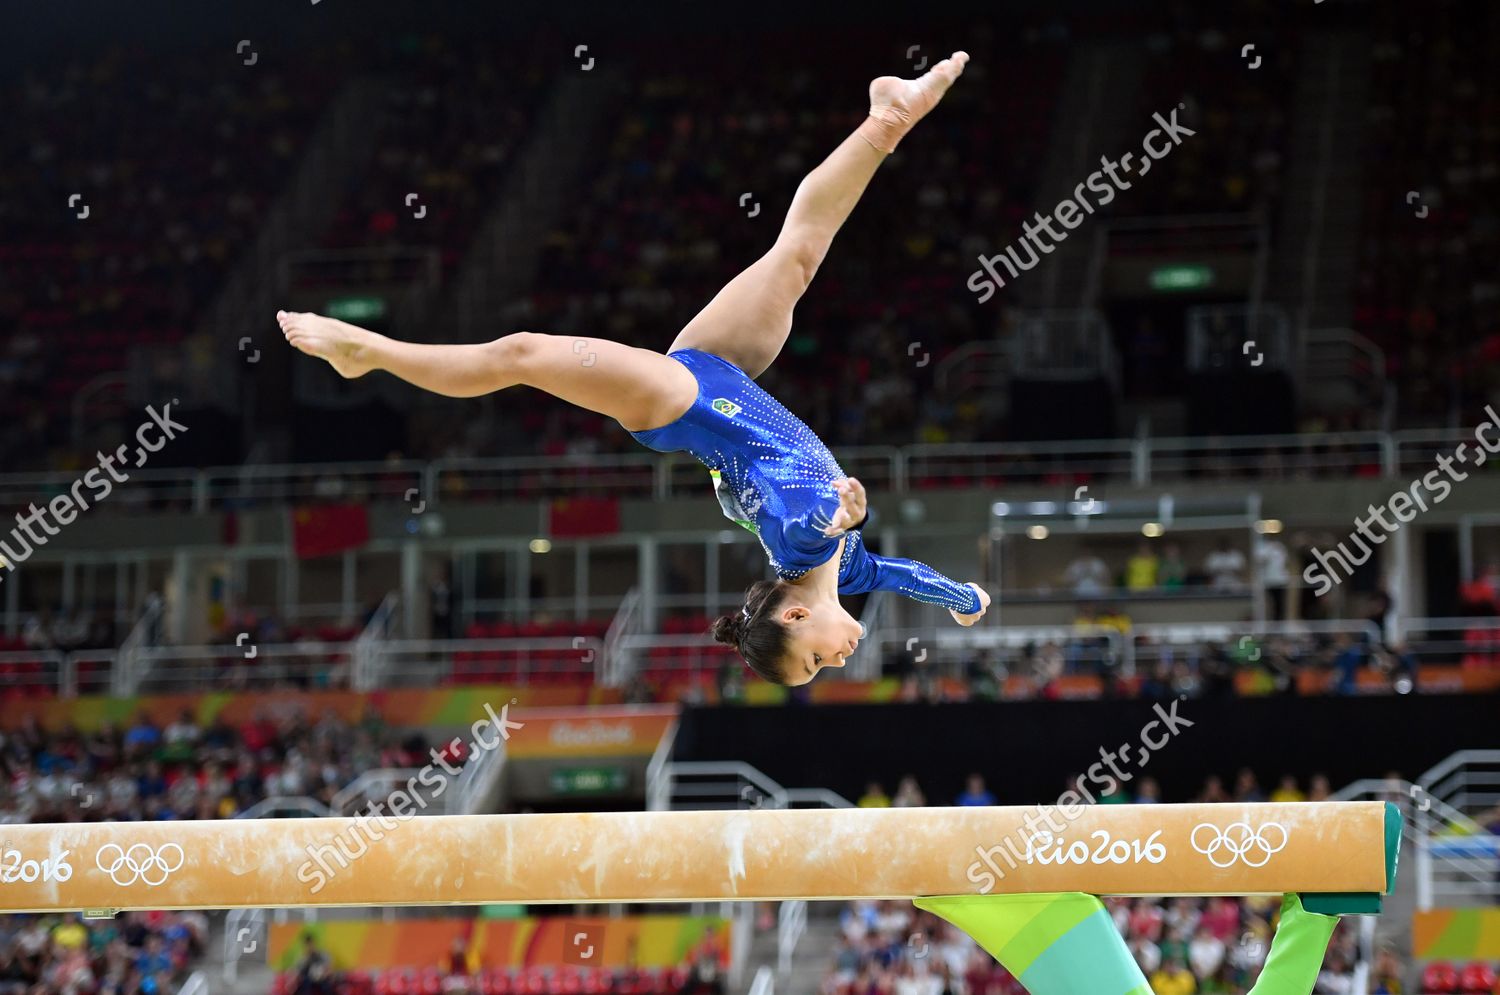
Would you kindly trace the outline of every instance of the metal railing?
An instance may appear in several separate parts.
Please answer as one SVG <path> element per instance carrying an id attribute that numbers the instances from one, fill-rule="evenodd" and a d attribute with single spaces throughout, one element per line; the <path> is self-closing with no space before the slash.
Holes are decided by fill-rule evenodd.
<path id="1" fill-rule="evenodd" d="M 1466 905 L 1495 902 L 1500 896 L 1500 837 L 1494 836 L 1465 813 L 1432 796 L 1423 785 L 1395 778 L 1357 780 L 1334 793 L 1330 800 L 1341 801 L 1374 799 L 1394 803 L 1403 814 L 1403 838 L 1411 848 L 1418 909 L 1427 910 L 1439 905 Z"/>
<path id="2" fill-rule="evenodd" d="M 752 765 L 741 762 L 672 762 L 670 758 L 676 723 L 662 741 L 647 768 L 646 786 L 647 810 L 660 811 L 671 809 L 731 809 L 754 808 L 788 809 L 802 807 L 854 807 L 847 799 L 827 789 L 786 789 Z M 782 979 L 787 980 L 797 944 L 806 929 L 807 902 L 786 901 L 778 909 L 777 970 Z M 754 904 L 743 902 L 722 903 L 722 915 L 730 921 L 734 937 L 730 982 L 737 985 L 743 975 L 753 927 Z M 757 972 L 757 980 L 770 969 L 766 967 Z"/>
<path id="3" fill-rule="evenodd" d="M 513 683 L 523 685 L 549 682 L 602 682 L 605 672 L 605 642 L 597 637 L 576 636 L 572 637 L 531 637 L 437 640 L 393 640 L 367 645 L 372 671 L 381 675 L 380 687 L 412 687 L 456 680 L 462 683 Z"/>
<path id="4" fill-rule="evenodd" d="M 381 648 L 390 636 L 395 624 L 395 611 L 400 602 L 400 595 L 394 591 L 388 593 L 354 642 L 353 650 L 352 687 L 357 690 L 368 690 L 381 686 L 383 681 Z"/>
<path id="5" fill-rule="evenodd" d="M 1458 751 L 1419 776 L 1418 783 L 1429 795 L 1446 805 L 1466 814 L 1478 816 L 1500 804 L 1500 749 Z"/>
<path id="6" fill-rule="evenodd" d="M 453 803 L 449 806 L 452 814 L 479 814 L 488 810 L 487 805 L 492 796 L 496 794 L 507 754 L 503 736 L 493 749 L 484 749 L 471 752 L 454 783 Z"/>
<path id="7" fill-rule="evenodd" d="M 0 679 L 20 697 L 73 696 L 131 688 L 130 694 L 177 691 L 211 685 L 245 689 L 345 687 L 362 665 L 367 676 L 363 689 L 432 686 L 460 683 L 624 685 L 634 675 L 648 670 L 658 677 L 692 679 L 716 672 L 734 656 L 706 633 L 609 635 L 428 640 L 379 640 L 366 633 L 355 640 L 264 644 L 136 647 L 132 655 L 135 676 L 127 682 L 118 678 L 126 651 L 0 651 Z M 1321 646 L 1342 635 L 1369 649 L 1385 645 L 1386 637 L 1372 621 L 1344 620 L 1135 623 L 1125 633 L 1110 625 L 979 626 L 968 628 L 946 625 L 893 628 L 880 621 L 866 632 L 864 646 L 834 678 L 867 682 L 879 679 L 883 665 L 903 654 L 919 656 L 931 674 L 959 676 L 978 652 L 995 654 L 992 662 L 1009 667 L 1024 648 L 1054 645 L 1063 652 L 1066 673 L 1107 673 L 1126 678 L 1151 672 L 1155 665 L 1212 645 L 1227 646 L 1252 638 L 1270 654 L 1279 647 L 1272 640 L 1314 641 Z M 1453 667 L 1476 655 L 1500 661 L 1500 618 L 1408 619 L 1406 645 L 1393 643 L 1392 660 L 1408 653 L 1410 664 Z M 1493 781 L 1491 803 L 1500 803 L 1500 774 Z"/>
<path id="8" fill-rule="evenodd" d="M 330 817 L 339 814 L 318 799 L 308 796 L 270 796 L 250 806 L 234 817 L 244 819 L 298 817 Z"/>
<path id="9" fill-rule="evenodd" d="M 1479 658 L 1500 666 L 1500 617 L 1461 617 L 1442 619 L 1426 618 L 1403 620 L 1405 639 L 1409 651 L 1419 658 L 1430 658 L 1436 662 L 1461 663 L 1467 658 Z"/>
<path id="10" fill-rule="evenodd" d="M 767 965 L 757 969 L 747 995 L 774 995 L 775 987 L 775 973 L 771 967 Z"/>
<path id="11" fill-rule="evenodd" d="M 784 982 L 789 981 L 796 946 L 806 931 L 808 904 L 806 900 L 791 900 L 782 902 L 778 911 L 777 952 L 776 976 Z"/>
<path id="12" fill-rule="evenodd" d="M 1250 475 L 1281 479 L 1338 479 L 1360 472 L 1393 478 L 1432 468 L 1434 456 L 1475 438 L 1469 427 L 1388 432 L 1352 432 L 1243 436 L 1079 440 L 911 445 L 900 447 L 839 447 L 840 465 L 874 489 L 895 493 L 939 487 L 1040 483 L 1061 472 L 1098 481 L 1119 480 L 1144 485 L 1156 481 Z M 431 461 L 213 467 L 199 470 L 136 470 L 111 507 L 155 511 L 177 509 L 204 512 L 276 504 L 340 501 L 376 501 L 409 508 L 406 495 L 415 487 L 429 509 L 446 500 L 534 500 L 583 494 L 656 500 L 702 494 L 708 485 L 701 465 L 685 457 L 627 454 L 554 457 L 449 458 Z M 65 473 L 0 475 L 0 502 L 20 506 L 65 492 L 77 478 Z"/>
<path id="13" fill-rule="evenodd" d="M 352 674 L 353 642 L 301 641 L 292 643 L 260 645 L 161 646 L 138 650 L 133 656 L 136 675 L 130 682 L 131 693 L 157 693 L 185 688 L 222 687 L 261 689 L 290 685 L 318 689 L 347 687 Z M 127 658 L 122 648 L 116 667 L 123 666 Z"/>
<path id="14" fill-rule="evenodd" d="M 604 637 L 600 665 L 601 683 L 612 688 L 623 685 L 628 675 L 621 669 L 620 662 L 622 655 L 620 648 L 623 639 L 638 632 L 642 624 L 642 596 L 639 587 L 631 587 L 614 613 Z"/>
<path id="15" fill-rule="evenodd" d="M 163 613 L 163 602 L 160 596 L 153 593 L 148 600 L 141 617 L 121 644 L 111 674 L 111 693 L 117 697 L 127 697 L 136 693 L 150 664 L 143 658 L 159 639 Z"/>
<path id="16" fill-rule="evenodd" d="M 1135 671 L 1134 641 L 1116 627 L 1096 625 L 963 628 L 883 630 L 877 640 L 882 661 L 888 652 L 912 654 L 921 663 L 929 663 L 934 670 L 951 669 L 967 661 L 975 653 L 1050 644 L 1068 647 L 1070 669 L 1108 669 L 1123 676 L 1132 676 Z"/>

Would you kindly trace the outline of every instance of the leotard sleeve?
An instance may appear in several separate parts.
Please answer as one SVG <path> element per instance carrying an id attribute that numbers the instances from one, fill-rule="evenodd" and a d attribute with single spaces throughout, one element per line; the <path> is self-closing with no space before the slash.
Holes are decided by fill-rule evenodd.
<path id="1" fill-rule="evenodd" d="M 877 590 L 891 591 L 924 603 L 937 605 L 965 614 L 975 614 L 982 609 L 977 592 L 969 585 L 956 582 L 924 563 L 908 559 L 877 556 L 867 550 L 858 532 L 849 533 L 848 541 L 854 548 L 847 566 L 841 571 L 839 591 L 843 594 L 854 594 Z"/>

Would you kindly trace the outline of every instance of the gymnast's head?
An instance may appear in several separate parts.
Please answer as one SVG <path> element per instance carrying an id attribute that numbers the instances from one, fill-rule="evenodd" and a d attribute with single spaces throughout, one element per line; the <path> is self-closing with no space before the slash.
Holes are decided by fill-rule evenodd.
<path id="1" fill-rule="evenodd" d="M 861 624 L 844 608 L 836 596 L 820 596 L 804 586 L 781 580 L 761 580 L 748 589 L 744 608 L 715 620 L 711 631 L 716 640 L 734 647 L 758 676 L 776 685 L 797 686 L 808 683 L 824 666 L 842 667 L 856 647 L 863 632 Z"/>

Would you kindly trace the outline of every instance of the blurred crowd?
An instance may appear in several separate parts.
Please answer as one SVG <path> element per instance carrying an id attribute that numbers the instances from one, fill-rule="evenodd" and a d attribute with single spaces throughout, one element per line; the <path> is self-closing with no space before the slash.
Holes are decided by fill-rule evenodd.
<path id="1" fill-rule="evenodd" d="M 112 449 L 118 442 L 110 416 L 119 415 L 123 390 L 100 393 L 99 377 L 127 371 L 132 348 L 164 349 L 180 369 L 192 369 L 204 358 L 181 346 L 236 259 L 254 239 L 271 203 L 294 174 L 307 135 L 332 93 L 337 67 L 329 60 L 287 60 L 248 71 L 218 50 L 174 53 L 171 57 L 122 43 L 101 54 L 81 53 L 62 64 L 14 75 L 1 87 L 11 123 L 0 137 L 0 275 L 0 460 L 8 469 L 75 468 L 97 447 Z"/>
<path id="2" fill-rule="evenodd" d="M 108 920 L 87 920 L 78 915 L 7 915 L 0 918 L 0 995 L 173 995 L 202 953 L 209 934 L 209 920 L 202 912 L 127 912 Z"/>
<path id="3" fill-rule="evenodd" d="M 325 222 L 303 240 L 327 253 L 360 250 L 328 269 L 294 266 L 293 286 L 315 288 L 436 280 L 446 292 L 559 72 L 542 54 L 556 39 L 502 52 L 496 39 L 432 33 L 261 60 L 250 73 L 217 51 L 161 54 L 123 45 L 18 75 L 3 87 L 14 117 L 0 142 L 0 219 L 8 236 L 0 251 L 0 457 L 10 467 L 75 466 L 123 395 L 101 375 L 186 384 L 220 363 L 226 344 L 198 334 L 207 307 L 291 183 L 310 135 L 353 77 L 376 80 L 380 112 L 341 199 L 317 206 Z M 946 363 L 967 343 L 1007 339 L 1016 316 L 1005 307 L 980 305 L 962 283 L 975 255 L 1011 241 L 1037 208 L 1069 54 L 1081 44 L 1135 40 L 1141 60 L 1139 115 L 1179 105 L 1198 135 L 1116 209 L 1128 215 L 1249 214 L 1275 220 L 1285 181 L 1299 67 L 1295 34 L 1264 2 L 1212 8 L 1179 0 L 1123 13 L 1028 11 L 1003 25 L 954 19 L 923 54 L 966 48 L 973 57 L 964 83 L 873 183 L 802 305 L 784 359 L 763 380 L 834 446 L 997 439 L 1004 413 L 983 391 L 963 391 Z M 627 89 L 614 98 L 580 194 L 545 235 L 538 273 L 499 325 L 600 335 L 659 348 L 726 282 L 767 248 L 798 180 L 857 124 L 864 85 L 910 45 L 902 29 L 847 23 L 832 31 L 810 24 L 801 31 L 738 46 L 687 44 L 675 34 L 621 39 L 615 49 Z M 1500 341 L 1499 227 L 1493 207 L 1500 157 L 1485 56 L 1500 24 L 1483 0 L 1442 0 L 1417 36 L 1394 11 L 1372 22 L 1363 221 L 1352 325 L 1384 349 L 1406 413 L 1419 421 L 1450 420 L 1464 405 L 1494 397 Z M 631 451 L 619 427 L 589 414 L 504 396 L 473 420 L 418 411 L 409 434 L 412 456 Z M 1182 353 L 1178 335 L 1147 320 L 1116 335 L 1134 371 Z M 436 273 L 402 269 L 401 255 L 436 253 Z M 1234 52 L 1249 37 L 1265 61 L 1247 74 Z M 1416 185 L 1432 213 L 1416 219 L 1405 193 Z M 71 424 L 78 399 L 84 399 L 87 426 Z M 757 215 L 739 202 L 747 190 L 756 198 Z"/>
<path id="4" fill-rule="evenodd" d="M 143 712 L 120 726 L 106 723 L 91 732 L 68 727 L 53 731 L 40 726 L 34 714 L 25 714 L 14 728 L 0 732 L 0 814 L 12 821 L 45 822 L 115 821 L 232 818 L 270 796 L 307 796 L 333 808 L 336 795 L 367 770 L 391 767 L 413 767 L 431 763 L 430 746 L 421 733 L 389 727 L 373 709 L 365 720 L 353 725 L 328 712 L 314 720 L 294 710 L 275 717 L 265 711 L 238 725 L 217 717 L 201 724 L 189 711 L 163 727 Z M 449 745 L 438 754 L 462 762 Z"/>
<path id="5" fill-rule="evenodd" d="M 1354 303 L 1354 327 L 1384 349 L 1388 370 L 1400 386 L 1403 417 L 1416 424 L 1463 424 L 1500 395 L 1500 277 L 1500 197 L 1500 131 L 1493 122 L 1499 105 L 1489 56 L 1500 39 L 1500 19 L 1493 5 L 1479 0 L 1448 0 L 1434 5 L 1421 31 L 1413 33 L 1397 9 L 1371 10 L 1370 93 L 1365 119 L 1363 228 Z"/>

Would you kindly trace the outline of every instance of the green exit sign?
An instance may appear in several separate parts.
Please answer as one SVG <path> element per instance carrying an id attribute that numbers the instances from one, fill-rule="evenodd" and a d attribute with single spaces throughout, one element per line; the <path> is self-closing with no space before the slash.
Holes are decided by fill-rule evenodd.
<path id="1" fill-rule="evenodd" d="M 1154 291 L 1176 291 L 1200 289 L 1211 286 L 1214 282 L 1215 274 L 1211 267 L 1201 265 L 1172 265 L 1155 268 L 1149 275 L 1149 284 Z"/>
<path id="2" fill-rule="evenodd" d="M 330 299 L 324 309 L 327 316 L 350 322 L 370 321 L 384 317 L 387 311 L 387 304 L 384 298 L 371 296 L 356 296 Z"/>
<path id="3" fill-rule="evenodd" d="M 623 767 L 580 767 L 555 769 L 551 772 L 550 779 L 553 792 L 560 795 L 611 793 L 623 791 L 628 783 L 628 773 Z"/>

